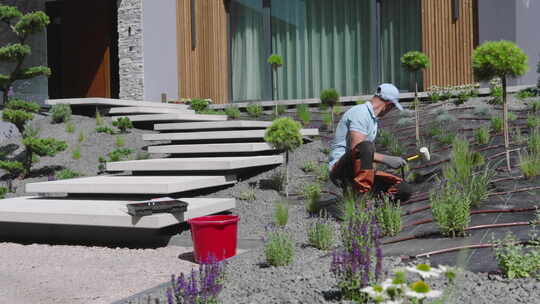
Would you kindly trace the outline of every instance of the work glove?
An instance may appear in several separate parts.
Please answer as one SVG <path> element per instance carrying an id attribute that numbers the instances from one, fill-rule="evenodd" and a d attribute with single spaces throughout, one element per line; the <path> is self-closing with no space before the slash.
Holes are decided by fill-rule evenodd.
<path id="1" fill-rule="evenodd" d="M 383 163 L 394 169 L 396 169 L 404 166 L 407 164 L 406 160 L 400 157 L 391 156 L 387 155 L 384 155 L 382 162 Z"/>

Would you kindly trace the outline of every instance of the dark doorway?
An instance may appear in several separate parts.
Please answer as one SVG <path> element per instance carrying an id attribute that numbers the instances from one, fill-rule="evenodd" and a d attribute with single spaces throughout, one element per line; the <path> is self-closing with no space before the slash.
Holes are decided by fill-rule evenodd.
<path id="1" fill-rule="evenodd" d="M 51 1 L 46 3 L 46 11 L 52 20 L 47 30 L 48 56 L 48 63 L 52 70 L 52 75 L 49 81 L 49 95 L 50 99 L 59 98 L 102 97 L 111 98 L 118 98 L 119 86 L 117 15 L 117 5 L 115 0 L 73 1 Z"/>

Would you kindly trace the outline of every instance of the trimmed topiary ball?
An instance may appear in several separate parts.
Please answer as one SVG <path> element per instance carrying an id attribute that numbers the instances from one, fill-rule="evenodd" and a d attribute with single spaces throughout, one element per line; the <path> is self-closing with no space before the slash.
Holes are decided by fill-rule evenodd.
<path id="1" fill-rule="evenodd" d="M 268 61 L 269 64 L 273 66 L 272 67 L 276 68 L 282 66 L 284 63 L 283 57 L 277 54 L 273 54 L 269 56 L 267 61 Z"/>
<path id="2" fill-rule="evenodd" d="M 321 92 L 320 97 L 321 103 L 327 106 L 333 107 L 339 101 L 340 95 L 335 89 L 331 88 L 330 89 L 326 89 Z"/>
<path id="3" fill-rule="evenodd" d="M 286 117 L 284 118 L 280 118 L 275 120 L 270 127 L 267 128 L 264 139 L 274 147 L 279 150 L 286 151 L 291 151 L 297 148 L 302 144 L 301 125 L 297 122 L 290 118 Z"/>
<path id="4" fill-rule="evenodd" d="M 430 61 L 428 57 L 428 56 L 421 52 L 417 51 L 412 51 L 405 53 L 401 58 L 401 62 L 403 67 L 412 72 L 415 72 L 429 67 L 430 65 Z"/>
<path id="5" fill-rule="evenodd" d="M 528 69 L 528 57 L 515 43 L 503 40 L 501 41 L 492 41 L 486 42 L 479 46 L 473 53 L 472 63 L 474 72 L 476 76 L 479 80 L 490 80 L 495 77 L 498 76 L 502 78 L 507 77 L 515 77 L 520 76 L 526 73 Z"/>

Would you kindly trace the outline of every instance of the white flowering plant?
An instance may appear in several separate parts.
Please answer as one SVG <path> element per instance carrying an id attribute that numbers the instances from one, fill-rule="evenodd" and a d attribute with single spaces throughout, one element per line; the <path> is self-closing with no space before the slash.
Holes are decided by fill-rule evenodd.
<path id="1" fill-rule="evenodd" d="M 449 284 L 453 283 L 456 277 L 457 269 L 442 265 L 436 268 L 426 264 L 419 264 L 417 265 L 408 267 L 401 269 L 395 271 L 393 278 L 389 278 L 379 284 L 375 284 L 361 289 L 374 303 L 387 304 L 422 304 L 429 300 L 434 300 L 443 297 L 443 291 L 439 290 L 433 290 L 425 279 L 436 278 L 443 276 L 448 280 Z M 412 273 L 415 279 L 410 282 L 407 277 L 407 272 Z"/>

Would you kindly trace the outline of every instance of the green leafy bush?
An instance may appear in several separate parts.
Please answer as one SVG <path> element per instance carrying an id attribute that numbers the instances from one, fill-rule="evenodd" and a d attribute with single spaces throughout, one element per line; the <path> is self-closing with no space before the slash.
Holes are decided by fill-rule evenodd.
<path id="1" fill-rule="evenodd" d="M 428 56 L 421 52 L 417 51 L 411 51 L 406 53 L 402 56 L 400 60 L 403 67 L 404 67 L 411 72 L 415 72 L 424 69 L 428 68 L 430 65 L 430 61 L 428 57 Z"/>
<path id="2" fill-rule="evenodd" d="M 74 123 L 70 121 L 71 122 L 67 122 L 65 126 L 65 129 L 67 133 L 74 133 L 75 129 L 75 125 Z"/>
<path id="3" fill-rule="evenodd" d="M 303 196 L 305 201 L 305 205 L 306 211 L 310 213 L 314 213 L 317 212 L 318 207 L 317 205 L 320 199 L 322 192 L 321 187 L 318 183 L 314 183 L 305 186 L 302 191 Z"/>
<path id="4" fill-rule="evenodd" d="M 277 54 L 273 54 L 268 57 L 267 62 L 274 68 L 276 68 L 282 66 L 284 63 L 283 57 Z"/>
<path id="5" fill-rule="evenodd" d="M 308 230 L 308 244 L 320 250 L 327 250 L 331 249 L 334 243 L 334 229 L 329 223 L 326 219 L 320 219 L 313 223 Z"/>
<path id="6" fill-rule="evenodd" d="M 7 103 L 5 107 L 6 109 L 15 110 L 19 110 L 31 113 L 38 113 L 40 109 L 40 105 L 34 102 L 30 102 L 18 99 L 12 99 Z"/>
<path id="7" fill-rule="evenodd" d="M 519 100 L 523 100 L 534 97 L 536 96 L 536 92 L 529 89 L 523 89 L 525 90 L 520 90 L 516 95 L 516 96 Z"/>
<path id="8" fill-rule="evenodd" d="M 212 101 L 209 99 L 205 99 L 193 98 L 195 99 L 187 100 L 189 101 L 185 102 L 191 106 L 189 107 L 197 113 L 200 114 L 200 112 L 207 110 Z"/>
<path id="9" fill-rule="evenodd" d="M 67 143 L 53 138 L 47 138 L 25 137 L 22 142 L 26 149 L 26 156 L 23 162 L 23 165 L 25 170 L 25 174 L 29 173 L 32 165 L 38 157 L 43 156 L 47 156 L 52 157 L 62 151 L 67 150 Z"/>
<path id="10" fill-rule="evenodd" d="M 32 113 L 21 110 L 17 110 L 7 109 L 7 108 L 2 111 L 2 117 L 3 121 L 9 122 L 15 125 L 18 130 L 20 134 L 23 134 L 25 129 L 26 123 L 34 118 L 34 116 Z"/>
<path id="11" fill-rule="evenodd" d="M 521 155 L 519 166 L 525 178 L 532 179 L 540 175 L 540 156 L 533 153 L 527 152 L 526 152 Z"/>
<path id="12" fill-rule="evenodd" d="M 294 245 L 292 241 L 288 235 L 283 232 L 271 232 L 269 235 L 265 244 L 264 251 L 267 263 L 271 266 L 286 266 L 292 263 L 294 258 Z"/>
<path id="13" fill-rule="evenodd" d="M 481 145 L 485 145 L 489 143 L 490 139 L 490 133 L 489 128 L 488 128 L 484 126 L 479 128 L 474 131 L 474 136 L 477 143 Z"/>
<path id="14" fill-rule="evenodd" d="M 77 160 L 79 160 L 81 157 L 81 149 L 80 145 L 78 145 L 73 149 L 72 154 L 72 159 Z"/>
<path id="15" fill-rule="evenodd" d="M 451 186 L 446 186 L 441 189 L 434 190 L 430 194 L 431 211 L 434 219 L 443 235 L 454 237 L 465 235 L 465 230 L 468 226 L 470 222 L 470 209 L 471 203 L 469 198 L 466 194 Z"/>
<path id="16" fill-rule="evenodd" d="M 311 120 L 311 114 L 309 110 L 309 107 L 305 104 L 300 104 L 296 106 L 296 110 L 298 118 L 303 122 L 301 123 L 305 126 L 308 126 Z"/>
<path id="17" fill-rule="evenodd" d="M 318 167 L 317 163 L 314 161 L 307 161 L 302 165 L 301 170 L 306 173 L 312 173 L 316 171 Z"/>
<path id="18" fill-rule="evenodd" d="M 285 174 L 285 193 L 288 198 L 288 175 L 289 153 L 298 148 L 303 142 L 301 132 L 300 133 L 301 128 L 300 124 L 290 118 L 277 118 L 266 130 L 264 140 L 276 149 L 281 151 L 285 151 L 286 155 Z"/>
<path id="19" fill-rule="evenodd" d="M 540 117 L 536 115 L 528 115 L 527 120 L 527 126 L 532 129 L 540 127 Z"/>
<path id="20" fill-rule="evenodd" d="M 115 144 L 117 148 L 121 148 L 125 146 L 125 138 L 122 136 L 117 136 L 115 140 Z"/>
<path id="21" fill-rule="evenodd" d="M 494 241 L 497 245 L 494 248 L 496 258 L 499 266 L 503 272 L 509 279 L 520 278 L 533 278 L 540 279 L 540 242 L 537 238 L 530 241 L 531 245 L 520 245 L 515 237 L 509 231 L 504 239 Z"/>
<path id="22" fill-rule="evenodd" d="M 274 221 L 277 226 L 283 227 L 287 225 L 288 219 L 288 207 L 286 202 L 277 202 L 275 205 L 274 217 Z"/>
<path id="23" fill-rule="evenodd" d="M 97 133 L 106 133 L 111 135 L 115 133 L 114 129 L 108 126 L 99 126 L 95 129 Z"/>
<path id="24" fill-rule="evenodd" d="M 391 202 L 388 196 L 385 196 L 381 205 L 377 207 L 375 213 L 383 235 L 386 236 L 394 236 L 398 234 L 401 230 L 402 221 L 401 220 L 401 208 L 398 201 L 398 203 Z"/>
<path id="25" fill-rule="evenodd" d="M 331 88 L 330 89 L 326 89 L 321 92 L 320 97 L 321 103 L 326 106 L 333 107 L 338 103 L 340 96 L 338 92 L 335 89 Z"/>
<path id="26" fill-rule="evenodd" d="M 83 176 L 81 173 L 74 171 L 70 169 L 64 169 L 56 173 L 54 177 L 58 180 L 70 179 Z"/>
<path id="27" fill-rule="evenodd" d="M 235 106 L 227 106 L 224 111 L 227 116 L 232 119 L 236 119 L 240 118 L 241 114 L 240 110 Z"/>
<path id="28" fill-rule="evenodd" d="M 126 148 L 118 148 L 108 153 L 110 163 L 111 162 L 113 162 L 125 160 L 128 157 L 133 153 L 133 150 Z"/>
<path id="29" fill-rule="evenodd" d="M 10 190 L 6 187 L 0 187 L 0 199 L 4 199 L 6 195 L 9 191 Z"/>
<path id="30" fill-rule="evenodd" d="M 129 129 L 133 128 L 133 125 L 131 121 L 128 117 L 120 117 L 115 121 L 113 121 L 113 126 L 117 127 L 120 131 L 122 133 L 127 133 Z"/>
<path id="31" fill-rule="evenodd" d="M 57 105 L 53 105 L 50 109 L 52 122 L 55 123 L 61 123 L 69 121 L 71 117 L 72 113 L 71 106 L 67 104 L 55 104 Z"/>
<path id="32" fill-rule="evenodd" d="M 22 163 L 18 161 L 12 161 L 2 160 L 4 161 L 0 161 L 0 169 L 7 171 L 9 175 L 13 178 L 18 176 L 25 172 L 24 167 L 23 163 Z"/>
<path id="33" fill-rule="evenodd" d="M 253 118 L 257 118 L 261 116 L 263 111 L 263 107 L 259 104 L 251 103 L 246 108 L 246 110 L 249 116 Z"/>

